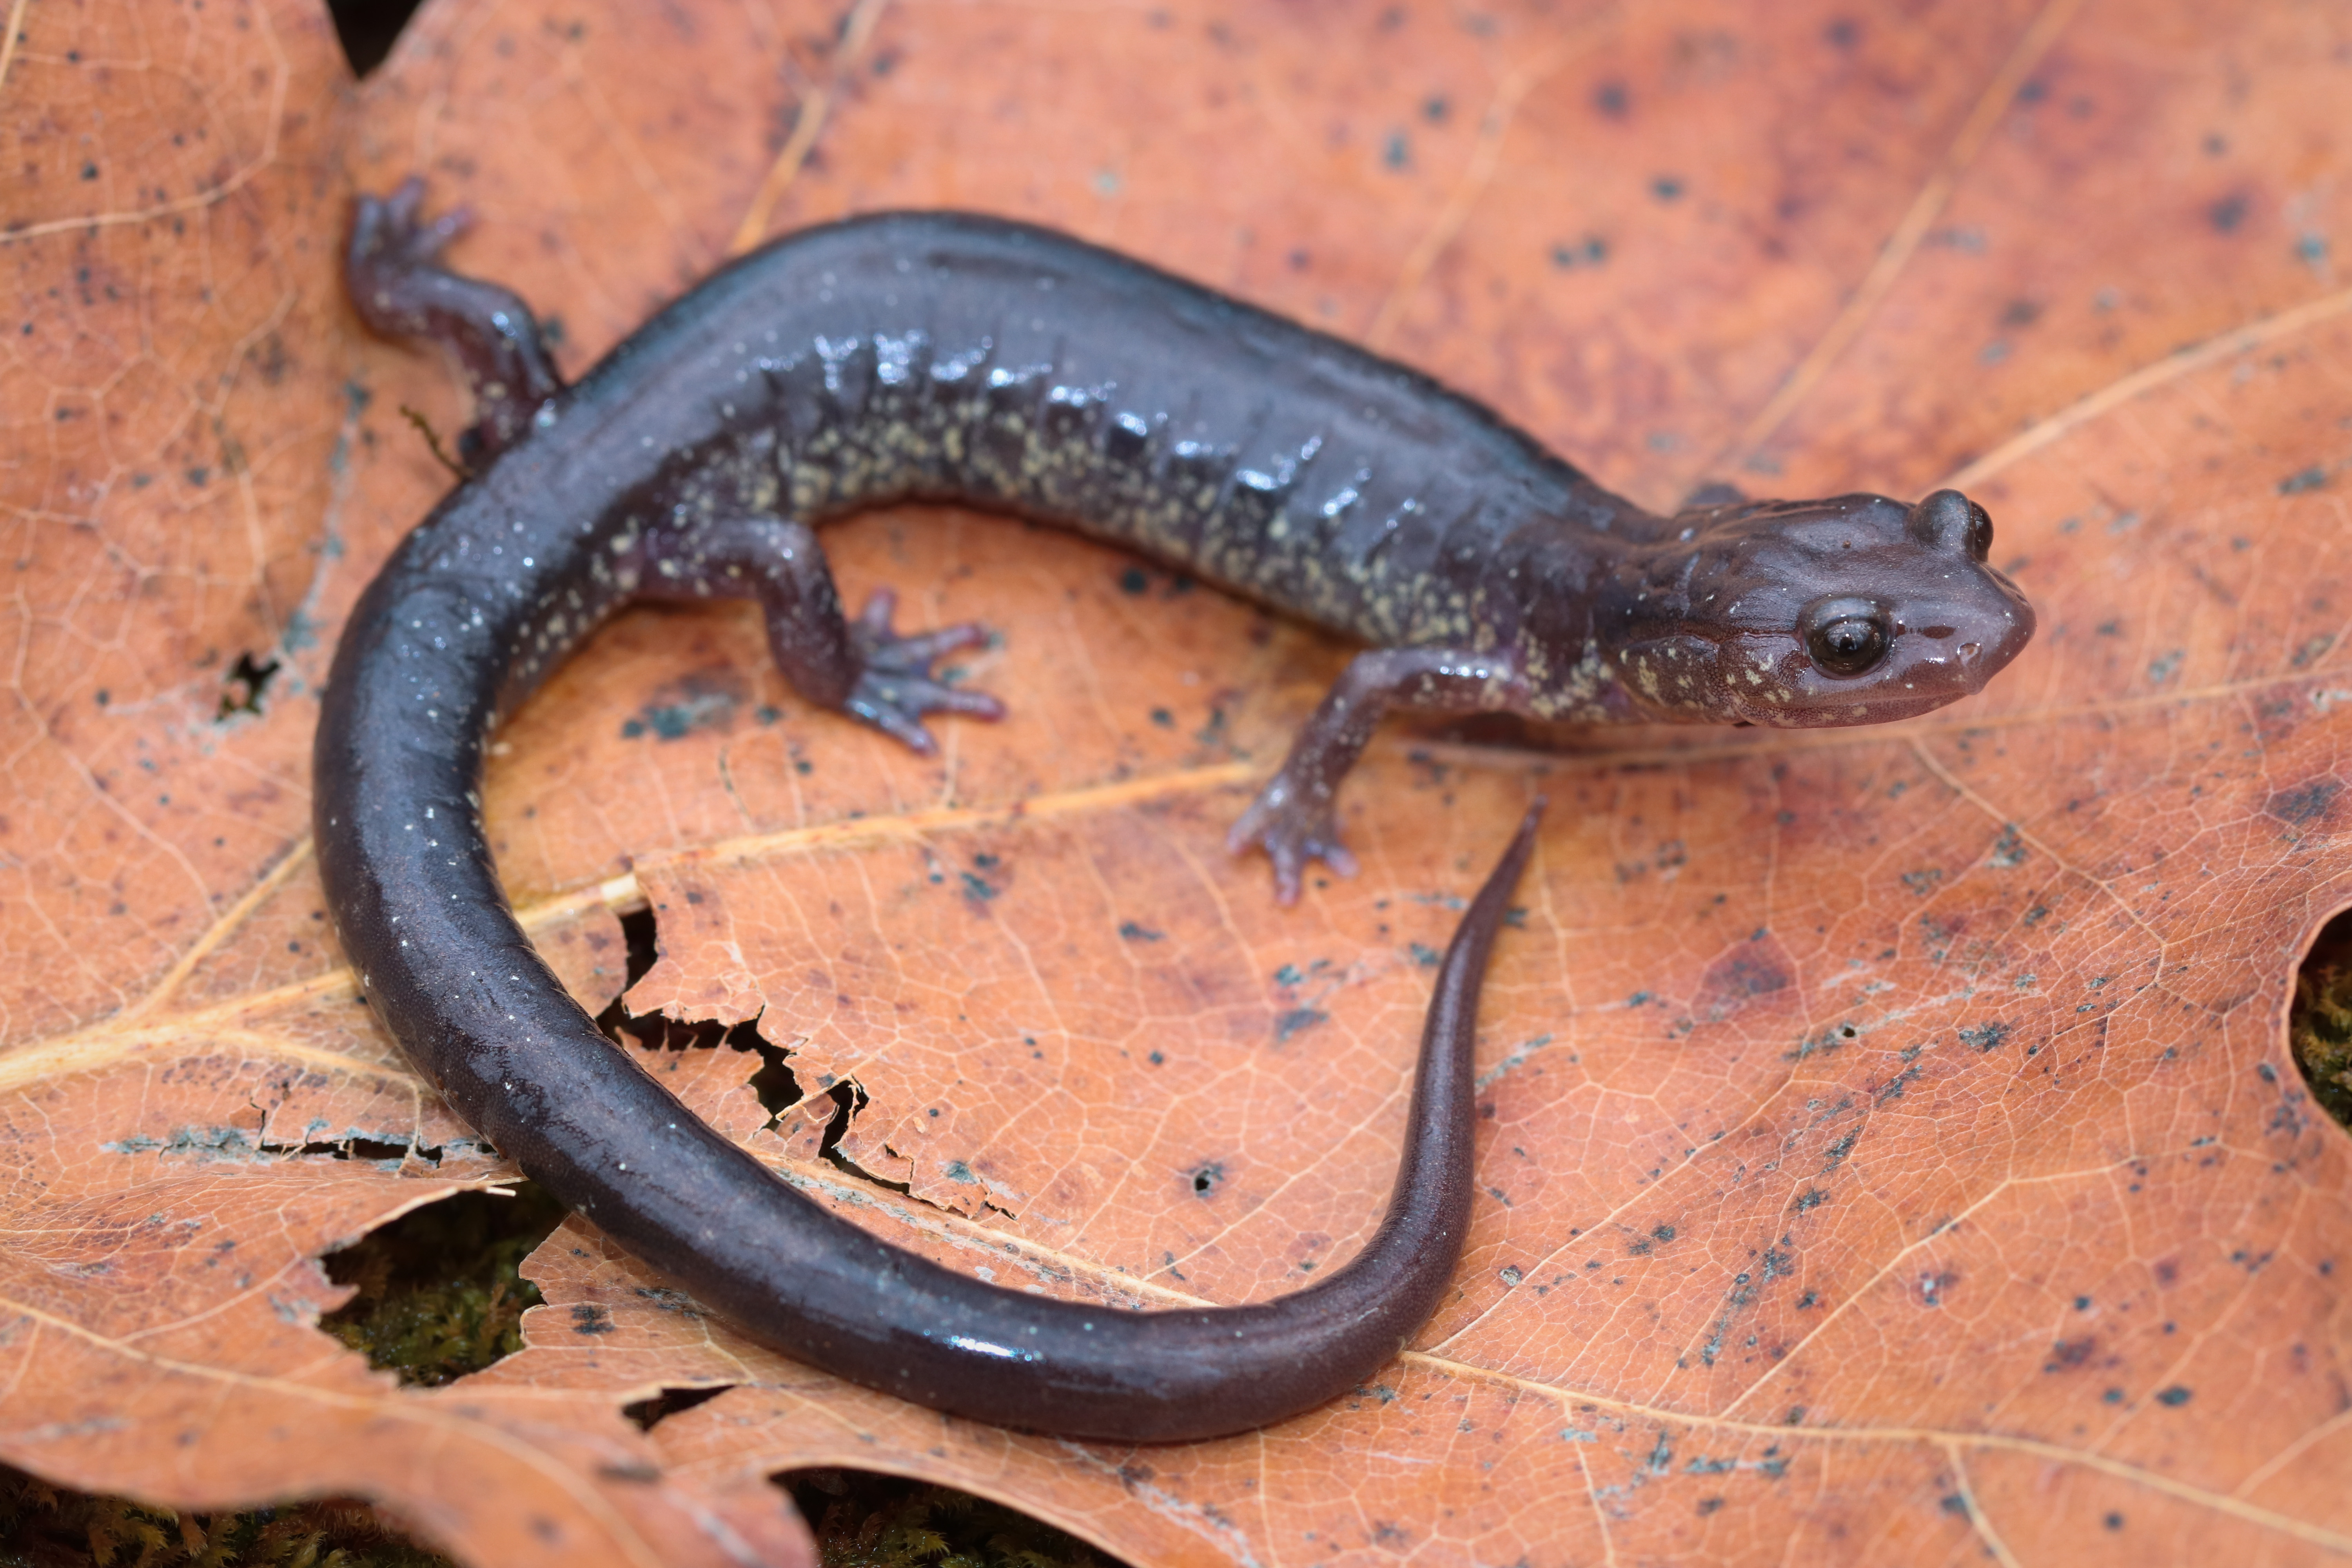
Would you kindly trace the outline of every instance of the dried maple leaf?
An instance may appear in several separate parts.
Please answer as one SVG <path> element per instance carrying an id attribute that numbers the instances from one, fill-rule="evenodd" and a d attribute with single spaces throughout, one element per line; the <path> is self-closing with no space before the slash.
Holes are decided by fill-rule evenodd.
<path id="1" fill-rule="evenodd" d="M 18 590 L 5 816 L 0 1458 L 57 1480 L 197 1508 L 292 1493 L 364 1494 L 477 1563 L 805 1561 L 772 1472 L 830 1463 L 922 1474 L 1011 1500 L 1133 1561 L 2132 1561 L 2167 1554 L 2286 1563 L 2351 1552 L 2345 1135 L 2313 1111 L 2282 1039 L 2294 955 L 2348 895 L 2346 470 L 2352 301 L 2330 270 L 2347 21 L 2338 7 L 2050 2 L 1860 11 L 1832 5 L 1050 8 L 992 3 L 746 9 L 436 4 L 358 90 L 311 6 L 218 0 L 202 9 L 17 7 L 0 53 L 13 182 L 0 229 L 20 300 L 0 370 Z M 927 763 L 802 705 L 769 668 L 750 612 L 633 612 L 604 631 L 503 733 L 487 791 L 502 869 L 537 937 L 592 1007 L 625 984 L 618 910 L 650 906 L 662 955 L 627 1007 L 759 1029 L 809 1097 L 772 1117 L 740 1050 L 647 1050 L 646 1065 L 804 1189 L 910 1247 L 1038 1289 L 1139 1306 L 1278 1293 L 1360 1245 L 1390 1177 L 1425 963 L 1528 793 L 1557 801 L 1484 1015 L 1481 1205 L 1455 1296 L 1383 1378 L 1325 1411 L 1226 1442 L 1134 1450 L 1012 1436 L 892 1403 L 754 1348 L 574 1220 L 539 1251 L 524 1351 L 442 1390 L 399 1389 L 320 1331 L 323 1251 L 423 1202 L 510 1176 L 398 1063 L 326 936 L 303 830 L 316 689 L 345 605 L 446 480 L 398 409 L 460 422 L 444 366 L 362 338 L 339 300 L 335 255 L 349 195 L 417 171 L 483 218 L 461 256 L 558 321 L 572 374 L 729 254 L 777 229 L 885 205 L 961 205 L 1049 221 L 1395 353 L 1491 401 L 1609 480 L 1661 505 L 1700 483 L 1916 493 L 1955 475 L 1986 502 L 2045 629 L 1990 693 L 1924 721 L 1864 732 L 1387 736 L 1345 797 L 1365 871 L 1282 912 L 1220 832 L 1345 650 L 1106 550 L 967 512 L 904 508 L 835 531 L 846 589 L 893 581 L 925 619 L 984 618 L 1007 634 L 969 673 L 1016 704 Z M 665 1387 L 726 1390 L 639 1433 L 620 1409 Z"/>

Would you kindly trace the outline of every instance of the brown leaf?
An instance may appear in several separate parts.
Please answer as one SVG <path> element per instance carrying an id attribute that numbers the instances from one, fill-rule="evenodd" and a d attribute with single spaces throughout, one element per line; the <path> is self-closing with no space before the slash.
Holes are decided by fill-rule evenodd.
<path id="1" fill-rule="evenodd" d="M 284 3 L 22 15 L 2 49 L 16 192 L 0 221 L 21 302 L 0 384 L 19 587 L 0 903 L 7 1190 L 1 1459 L 188 1508 L 330 1490 L 370 1496 L 472 1562 L 804 1561 L 772 1472 L 831 1463 L 923 1474 L 1016 1502 L 1131 1560 L 1781 1561 L 1804 1547 L 1930 1562 L 2308 1561 L 2349 1552 L 2345 1135 L 2310 1108 L 2281 1034 L 2293 961 L 2347 896 L 2345 444 L 2352 301 L 2332 270 L 2344 17 L 2307 5 L 1607 5 L 1069 8 L 429 6 L 379 77 L 351 89 L 320 16 Z M 1486 398 L 1609 481 L 1661 506 L 1708 479 L 1797 493 L 1968 484 L 2044 629 L 1989 694 L 1921 722 L 1851 733 L 1387 734 L 1343 797 L 1364 870 L 1282 911 L 1221 832 L 1346 650 L 1097 546 L 943 508 L 877 513 L 828 536 L 846 592 L 895 583 L 919 620 L 985 619 L 1006 633 L 967 673 L 1015 704 L 1004 726 L 952 725 L 929 762 L 805 708 L 770 668 L 749 612 L 635 611 L 613 625 L 502 733 L 487 790 L 500 868 L 541 945 L 592 1008 L 624 983 L 618 910 L 651 905 L 661 958 L 627 997 L 635 1015 L 757 1025 L 809 1097 L 770 1121 L 745 1052 L 671 1044 L 644 1062 L 804 1190 L 904 1245 L 1009 1283 L 1129 1306 L 1265 1298 L 1352 1254 L 1390 1180 L 1426 966 L 1529 793 L 1556 801 L 1484 1013 L 1481 1204 L 1455 1296 L 1382 1378 L 1339 1404 L 1252 1437 L 1124 1451 L 1005 1434 L 891 1403 L 752 1347 L 575 1219 L 537 1253 L 525 1351 L 440 1391 L 398 1390 L 314 1326 L 342 1298 L 317 1258 L 414 1205 L 509 1176 L 400 1064 L 331 949 L 305 842 L 309 727 L 343 607 L 446 480 L 398 408 L 462 423 L 445 366 L 363 338 L 339 300 L 334 259 L 349 195 L 416 172 L 481 216 L 461 256 L 560 321 L 569 373 L 761 234 L 885 205 L 960 205 L 1048 221 L 1392 352 Z M 640 1435 L 619 1409 L 664 1387 L 728 1390 Z"/>

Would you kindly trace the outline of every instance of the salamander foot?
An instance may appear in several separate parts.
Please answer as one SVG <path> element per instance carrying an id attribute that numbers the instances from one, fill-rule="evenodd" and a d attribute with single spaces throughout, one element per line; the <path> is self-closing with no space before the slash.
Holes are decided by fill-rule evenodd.
<path id="1" fill-rule="evenodd" d="M 935 740 L 919 719 L 927 712 L 952 712 L 992 721 L 1003 718 L 1006 710 L 998 700 L 984 693 L 957 689 L 932 677 L 930 667 L 937 658 L 956 650 L 986 643 L 987 629 L 971 622 L 902 637 L 891 628 L 897 595 L 890 589 L 877 589 L 850 628 L 852 642 L 860 658 L 860 673 L 843 708 L 846 712 L 894 737 L 921 754 L 936 751 Z"/>
<path id="2" fill-rule="evenodd" d="M 1304 872 L 1310 860 L 1320 859 L 1339 876 L 1351 877 L 1358 869 L 1356 858 L 1340 844 L 1329 793 L 1297 789 L 1285 769 L 1265 788 L 1228 833 L 1228 850 L 1238 855 L 1261 845 L 1274 864 L 1277 900 L 1286 906 L 1297 902 Z"/>
<path id="3" fill-rule="evenodd" d="M 363 309 L 375 301 L 362 290 L 381 270 L 394 282 L 405 281 L 402 275 L 436 263 L 446 247 L 473 224 L 471 210 L 462 206 L 450 209 L 429 224 L 419 221 L 425 189 L 422 179 L 411 175 L 388 196 L 380 198 L 362 194 L 357 198 L 348 258 L 350 282 L 355 299 Z"/>
<path id="4" fill-rule="evenodd" d="M 459 438 L 459 457 L 472 468 L 519 440 L 540 408 L 562 389 L 539 326 L 520 297 L 499 284 L 446 270 L 440 255 L 472 222 L 467 208 L 457 207 L 426 223 L 421 217 L 425 186 L 413 176 L 385 198 L 359 197 L 345 256 L 345 284 L 351 301 L 370 330 L 394 340 L 443 345 L 455 352 L 475 401 L 475 422 Z"/>

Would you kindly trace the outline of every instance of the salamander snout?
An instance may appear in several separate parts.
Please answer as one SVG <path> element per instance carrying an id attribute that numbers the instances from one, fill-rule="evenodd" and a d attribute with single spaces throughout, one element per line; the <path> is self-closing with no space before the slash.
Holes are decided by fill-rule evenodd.
<path id="1" fill-rule="evenodd" d="M 1615 662 L 1639 704 L 1661 719 L 1821 727 L 1877 722 L 1920 714 L 1976 692 L 2025 647 L 2034 628 L 2033 612 L 2015 585 L 1989 563 L 1994 523 L 1982 506 L 1948 489 L 1908 505 L 1874 494 L 1711 508 L 1642 563 Z"/>

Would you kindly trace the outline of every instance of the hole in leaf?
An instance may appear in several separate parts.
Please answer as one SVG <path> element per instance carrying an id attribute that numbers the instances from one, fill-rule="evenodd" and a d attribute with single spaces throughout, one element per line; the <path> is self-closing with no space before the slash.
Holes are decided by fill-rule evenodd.
<path id="1" fill-rule="evenodd" d="M 626 943 L 626 965 L 625 988 L 635 984 L 649 973 L 658 957 L 656 923 L 653 910 L 648 906 L 623 912 L 618 918 Z"/>
<path id="2" fill-rule="evenodd" d="M 844 1079 L 824 1091 L 836 1106 L 836 1112 L 827 1126 L 820 1142 L 819 1156 L 842 1170 L 864 1181 L 889 1190 L 912 1195 L 910 1183 L 886 1177 L 862 1167 L 837 1147 L 854 1118 L 866 1107 L 870 1099 L 856 1079 Z"/>
<path id="3" fill-rule="evenodd" d="M 731 1384 L 700 1387 L 665 1387 L 656 1396 L 625 1405 L 622 1413 L 642 1431 L 649 1430 L 667 1417 L 692 1409 L 729 1391 Z"/>
<path id="4" fill-rule="evenodd" d="M 329 6 L 341 44 L 355 77 L 365 78 L 386 58 L 418 4 L 418 0 L 330 0 Z"/>
<path id="5" fill-rule="evenodd" d="M 2341 1125 L 2352 1130 L 2352 910 L 2338 914 L 2323 927 L 2298 969 L 2289 1021 L 2290 1048 L 2316 1103 Z"/>
<path id="6" fill-rule="evenodd" d="M 814 1469 L 785 1472 L 770 1479 L 787 1492 L 817 1537 L 821 1560 L 829 1563 L 855 1563 L 901 1568 L 1121 1568 L 1118 1562 L 1055 1528 L 995 1502 L 905 1478 L 847 1469 Z"/>
<path id="7" fill-rule="evenodd" d="M 837 1147 L 848 1126 L 850 1120 L 869 1103 L 869 1098 L 855 1080 L 843 1080 L 825 1091 L 837 1108 L 837 1112 L 828 1125 L 821 1140 L 819 1156 L 839 1163 L 842 1157 L 837 1153 Z"/>
<path id="8" fill-rule="evenodd" d="M 677 1050 L 725 1047 L 760 1056 L 761 1063 L 748 1080 L 771 1120 L 803 1100 L 803 1092 L 787 1063 L 785 1051 L 761 1036 L 755 1020 L 727 1026 L 714 1021 L 677 1022 L 660 1014 L 635 1015 L 625 1005 L 626 992 L 649 973 L 659 956 L 656 918 L 650 906 L 625 911 L 618 916 L 626 945 L 625 976 L 621 994 L 595 1018 L 600 1030 L 617 1045 L 632 1045 L 644 1049 Z"/>
<path id="9" fill-rule="evenodd" d="M 596 1017 L 597 1026 L 616 1044 L 625 1044 L 622 1028 L 640 1021 L 625 1007 L 625 994 L 648 973 L 658 958 L 657 928 L 653 910 L 648 906 L 623 911 L 617 917 L 625 942 L 625 981 L 620 993 Z M 658 1016 L 648 1016 L 646 1023 L 658 1022 Z"/>
<path id="10" fill-rule="evenodd" d="M 771 1119 L 803 1100 L 803 1093 L 787 1061 L 787 1052 L 763 1038 L 754 1019 L 729 1025 L 711 1020 L 681 1022 L 658 1014 L 630 1015 L 617 1000 L 597 1021 L 608 1037 L 619 1044 L 650 1051 L 678 1051 L 725 1047 L 760 1057 L 761 1064 L 748 1079 Z"/>
<path id="11" fill-rule="evenodd" d="M 216 720 L 225 721 L 239 713 L 260 714 L 262 699 L 268 682 L 281 668 L 280 661 L 273 657 L 257 663 L 250 651 L 240 653 L 225 681 L 216 715 Z"/>
<path id="12" fill-rule="evenodd" d="M 799 1103 L 804 1097 L 796 1079 L 785 1060 L 785 1053 L 751 1031 L 751 1046 L 736 1047 L 757 1049 L 764 1063 L 751 1077 L 749 1081 L 763 1109 L 770 1112 L 771 1123 L 785 1110 Z M 749 1025 L 738 1027 L 750 1032 Z"/>
<path id="13" fill-rule="evenodd" d="M 436 1387 L 484 1368 L 521 1348 L 520 1323 L 524 1310 L 543 1300 L 537 1287 L 519 1275 L 520 1263 L 562 1222 L 566 1211 L 552 1196 L 528 1181 L 516 1184 L 512 1196 L 467 1192 L 414 1210 L 322 1260 L 331 1279 L 358 1288 L 353 1300 L 320 1321 L 321 1329 L 367 1355 L 373 1368 L 394 1372 L 404 1384 Z"/>

